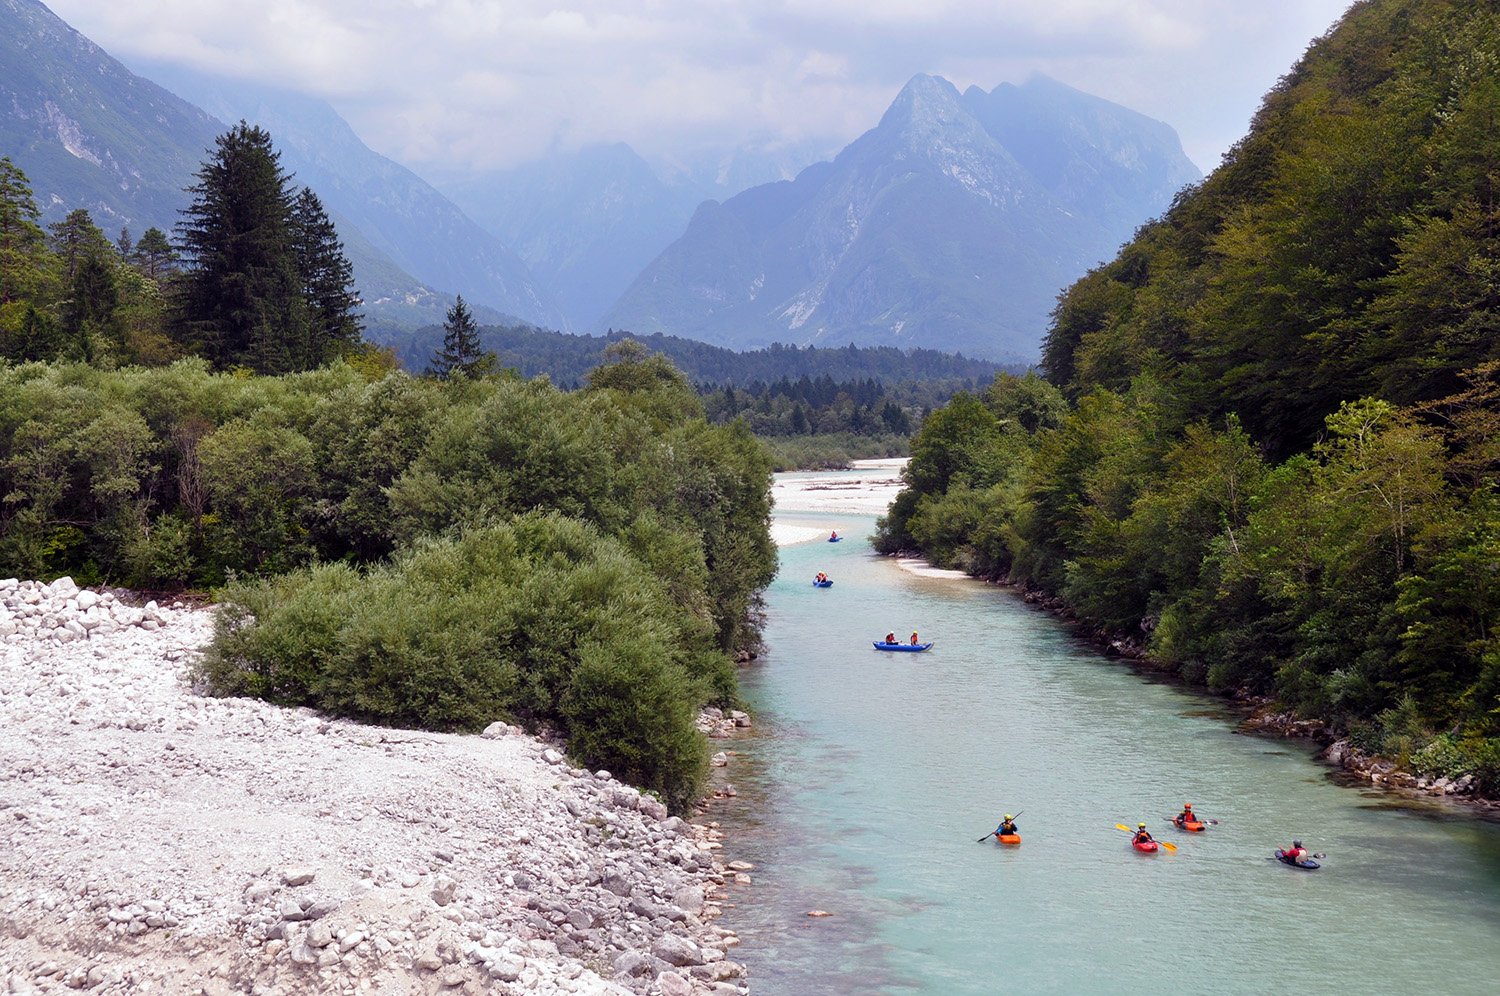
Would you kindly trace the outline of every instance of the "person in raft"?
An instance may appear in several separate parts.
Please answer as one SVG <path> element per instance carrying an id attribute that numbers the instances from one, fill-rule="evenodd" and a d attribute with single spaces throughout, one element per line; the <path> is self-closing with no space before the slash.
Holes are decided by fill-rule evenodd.
<path id="1" fill-rule="evenodd" d="M 1002 821 L 995 832 L 995 836 L 1008 835 L 1015 835 L 1019 833 L 1014 818 L 1011 814 L 1005 814 Z"/>
<path id="2" fill-rule="evenodd" d="M 1283 859 L 1299 864 L 1306 860 L 1308 853 L 1301 840 L 1293 840 L 1291 848 L 1283 850 Z"/>
<path id="3" fill-rule="evenodd" d="M 1141 844 L 1153 841 L 1153 838 L 1146 828 L 1146 824 L 1143 822 L 1138 824 L 1138 828 L 1134 837 L 1134 843 Z"/>
<path id="4" fill-rule="evenodd" d="M 885 636 L 884 642 L 889 645 L 893 645 L 897 643 L 893 630 Z"/>
<path id="5" fill-rule="evenodd" d="M 918 632 L 913 631 L 910 638 L 910 643 L 913 647 L 919 644 Z"/>
<path id="6" fill-rule="evenodd" d="M 1182 812 L 1175 818 L 1175 822 L 1180 825 L 1184 825 L 1188 823 L 1196 823 L 1203 822 L 1193 812 L 1191 803 L 1184 803 Z"/>
<path id="7" fill-rule="evenodd" d="M 820 571 L 816 576 L 815 580 L 818 582 L 822 582 L 827 580 L 827 576 L 825 572 Z"/>
<path id="8" fill-rule="evenodd" d="M 830 540 L 838 540 L 838 535 L 836 530 L 831 530 Z"/>

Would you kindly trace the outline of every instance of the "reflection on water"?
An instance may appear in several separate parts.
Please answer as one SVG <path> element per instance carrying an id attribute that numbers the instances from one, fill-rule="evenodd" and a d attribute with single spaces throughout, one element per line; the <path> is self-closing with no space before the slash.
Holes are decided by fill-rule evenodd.
<path id="1" fill-rule="evenodd" d="M 848 542 L 785 548 L 782 575 L 768 594 L 767 655 L 742 673 L 757 725 L 726 773 L 739 793 L 713 810 L 726 829 L 725 857 L 754 862 L 753 885 L 733 888 L 724 923 L 743 938 L 733 956 L 749 964 L 755 993 L 867 993 L 1117 992 L 1193 985 L 1220 992 L 1402 989 L 1487 994 L 1500 974 L 1500 828 L 1453 812 L 1341 788 L 1300 743 L 1277 744 L 1233 734 L 1233 715 L 1168 683 L 1148 682 L 1074 640 L 1064 627 L 1006 592 L 974 582 L 918 578 L 871 554 L 863 539 L 873 521 L 801 515 L 794 524 L 840 529 Z M 1150 858 L 1135 854 L 1113 824 L 1147 820 L 1180 850 Z M 1329 856 L 1318 873 L 1299 872 L 1267 859 L 1295 835 Z M 925 655 L 882 655 L 869 647 L 871 637 L 915 629 L 939 644 Z M 1006 811 L 1017 812 L 1024 843 L 1014 850 L 976 842 Z M 1185 801 L 1221 823 L 1202 834 L 1179 834 L 1163 824 Z M 804 583 L 817 570 L 828 570 L 837 585 L 820 591 Z"/>

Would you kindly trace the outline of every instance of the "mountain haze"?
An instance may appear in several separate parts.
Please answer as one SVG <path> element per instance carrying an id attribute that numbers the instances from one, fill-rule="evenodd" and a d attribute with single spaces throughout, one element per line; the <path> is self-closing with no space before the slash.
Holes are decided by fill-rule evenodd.
<path id="1" fill-rule="evenodd" d="M 443 194 L 409 170 L 368 148 L 343 118 L 325 101 L 283 90 L 206 76 L 176 67 L 151 66 L 150 75 L 224 120 L 244 119 L 270 131 L 282 156 L 282 165 L 317 192 L 333 216 L 359 231 L 360 241 L 426 285 L 462 294 L 467 300 L 534 322 L 566 327 L 566 317 L 517 255 L 467 216 Z"/>
<path id="2" fill-rule="evenodd" d="M 452 182 L 446 190 L 474 219 L 514 249 L 557 297 L 572 326 L 582 328 L 593 325 L 653 258 L 679 235 L 694 209 L 708 194 L 693 185 L 668 186 L 645 160 L 621 142 L 548 157 L 507 171 Z"/>
<path id="3" fill-rule="evenodd" d="M 908 83 L 878 124 L 829 162 L 808 167 L 794 181 L 764 185 L 698 209 L 683 236 L 652 262 L 604 319 L 609 326 L 690 336 L 741 348 L 777 341 L 922 346 L 1010 360 L 1034 358 L 1057 292 L 1128 238 L 1136 225 L 1166 208 L 1175 190 L 1199 177 L 1168 126 L 1045 78 L 962 95 L 945 79 L 920 74 Z"/>

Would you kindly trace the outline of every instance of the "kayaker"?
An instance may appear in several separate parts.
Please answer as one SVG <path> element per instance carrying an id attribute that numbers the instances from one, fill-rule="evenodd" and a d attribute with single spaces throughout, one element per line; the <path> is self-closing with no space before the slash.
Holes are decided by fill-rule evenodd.
<path id="1" fill-rule="evenodd" d="M 1283 858 L 1294 863 L 1301 864 L 1306 858 L 1308 854 L 1301 840 L 1294 840 L 1291 847 L 1283 851 Z"/>
<path id="2" fill-rule="evenodd" d="M 821 582 L 826 581 L 827 577 L 826 573 L 820 571 L 816 576 L 816 581 Z"/>
<path id="3" fill-rule="evenodd" d="M 1138 826 L 1133 842 L 1138 845 L 1153 841 L 1154 839 L 1146 828 L 1146 824 L 1142 821 Z"/>
<path id="4" fill-rule="evenodd" d="M 1181 826 L 1190 823 L 1199 823 L 1201 821 L 1193 812 L 1191 803 L 1184 803 L 1183 810 L 1175 819 L 1175 822 Z"/>
<path id="5" fill-rule="evenodd" d="M 917 631 L 913 631 L 910 638 L 910 644 L 913 646 L 919 645 L 919 640 Z"/>
<path id="6" fill-rule="evenodd" d="M 885 636 L 884 642 L 889 645 L 893 645 L 897 642 L 893 630 Z"/>
<path id="7" fill-rule="evenodd" d="M 838 540 L 838 535 L 836 530 L 831 530 L 830 540 Z"/>
<path id="8" fill-rule="evenodd" d="M 1005 814 L 995 833 L 996 836 L 1007 835 L 1016 835 L 1019 833 L 1013 815 L 1009 814 Z"/>

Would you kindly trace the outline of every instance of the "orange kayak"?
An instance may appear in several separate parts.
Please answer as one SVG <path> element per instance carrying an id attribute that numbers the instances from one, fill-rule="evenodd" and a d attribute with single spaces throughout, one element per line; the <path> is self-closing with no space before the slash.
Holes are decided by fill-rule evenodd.
<path id="1" fill-rule="evenodd" d="M 1017 846 L 1021 843 L 1021 836 L 1018 834 L 1004 834 L 1000 835 L 996 835 L 1000 845 Z"/>
<path id="2" fill-rule="evenodd" d="M 1174 819 L 1174 823 L 1181 829 L 1190 832 L 1203 832 L 1206 828 L 1206 824 L 1199 822 L 1185 822 L 1180 819 Z"/>

